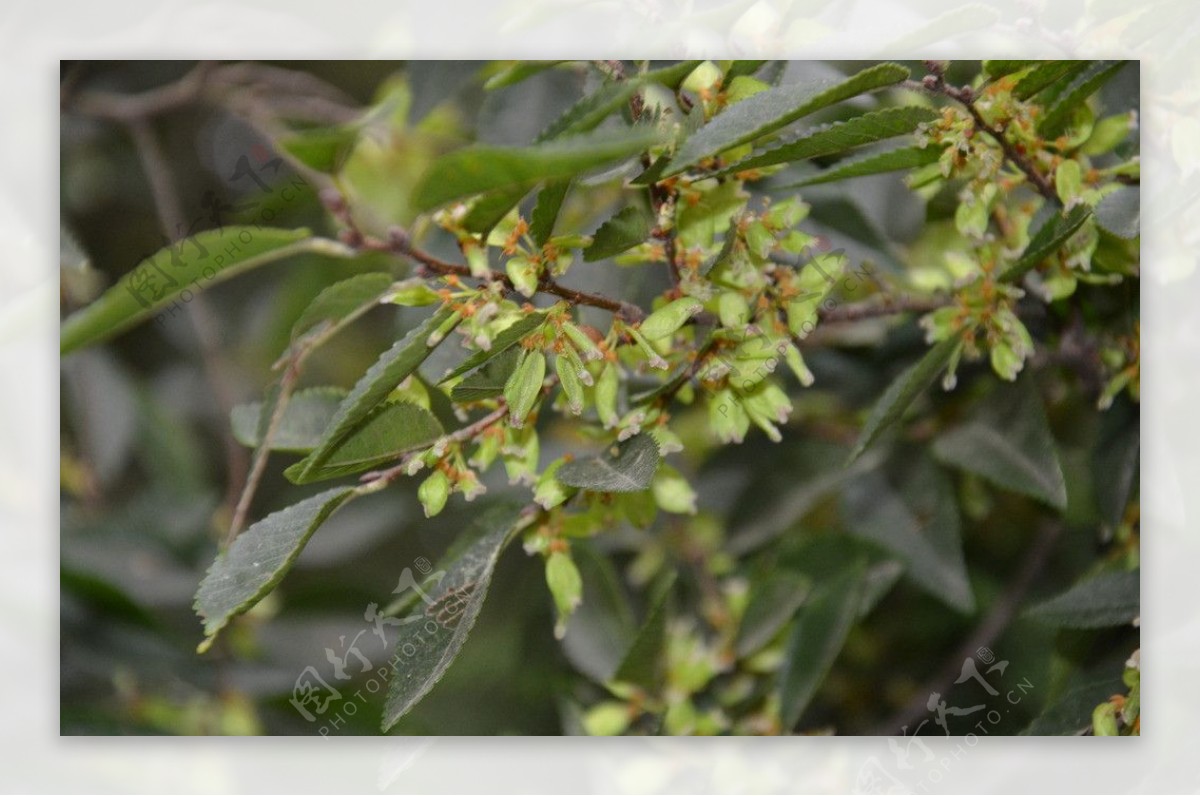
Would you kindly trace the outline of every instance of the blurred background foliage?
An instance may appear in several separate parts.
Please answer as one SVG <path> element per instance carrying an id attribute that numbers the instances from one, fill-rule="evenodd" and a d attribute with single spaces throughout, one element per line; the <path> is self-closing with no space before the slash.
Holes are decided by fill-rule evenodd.
<path id="1" fill-rule="evenodd" d="M 872 568 L 883 592 L 877 607 L 854 628 L 798 728 L 809 732 L 894 733 L 931 717 L 923 703 L 946 666 L 957 669 L 972 638 L 1009 663 L 1004 682 L 1027 680 L 1032 686 L 989 733 L 1086 731 L 1093 706 L 1119 691 L 1124 662 L 1138 645 L 1136 627 L 1065 631 L 1026 615 L 1026 606 L 1067 590 L 1080 576 L 1137 561 L 1136 480 L 1138 409 L 1123 393 L 1105 414 L 1095 411 L 1101 375 L 1069 346 L 1070 312 L 1095 328 L 1137 312 L 1137 281 L 1114 288 L 1083 285 L 1068 309 L 1037 304 L 1027 322 L 1036 339 L 1054 341 L 1023 379 L 1044 398 L 1067 489 L 1065 513 L 934 462 L 929 441 L 964 419 L 998 384 L 985 364 L 963 364 L 955 392 L 928 391 L 917 424 L 849 469 L 843 466 L 866 409 L 927 346 L 917 324 L 871 320 L 823 335 L 805 351 L 816 386 L 792 392 L 796 408 L 780 444 L 754 433 L 742 445 L 716 447 L 681 413 L 682 461 L 700 498 L 696 517 L 663 516 L 646 531 L 623 526 L 595 540 L 580 562 L 589 588 L 610 561 L 629 622 L 584 622 L 559 645 L 541 560 L 511 548 L 503 557 L 479 621 L 447 678 L 399 725 L 398 732 L 434 734 L 552 734 L 579 730 L 581 711 L 605 694 L 580 676 L 630 634 L 631 617 L 644 615 L 646 574 L 662 561 L 681 570 L 684 595 L 697 599 L 703 585 L 693 573 L 697 557 L 743 575 L 752 591 L 779 574 L 817 568 L 842 545 L 887 547 L 849 539 L 847 526 L 875 527 L 882 536 L 906 521 L 886 512 L 921 505 L 920 495 L 947 494 L 961 517 L 961 546 L 972 599 L 955 609 L 888 566 Z M 336 514 L 315 536 L 284 583 L 205 657 L 194 652 L 202 636 L 192 597 L 227 527 L 248 454 L 229 445 L 228 404 L 259 398 L 298 315 L 321 289 L 358 271 L 405 271 L 397 260 L 367 257 L 349 263 L 305 255 L 216 286 L 177 314 L 65 359 L 62 370 L 61 639 L 61 731 L 65 734 L 308 734 L 315 730 L 288 702 L 296 679 L 309 664 L 330 677 L 325 651 L 367 627 L 366 606 L 387 603 L 402 569 L 436 559 L 479 508 L 456 500 L 433 520 L 424 519 L 411 481 Z M 264 62 L 247 67 L 247 92 L 236 102 L 186 105 L 154 121 L 191 232 L 233 222 L 334 231 L 312 188 L 273 152 L 267 120 L 280 115 L 312 125 L 341 123 L 374 105 L 370 131 L 345 167 L 360 200 L 381 222 L 411 222 L 408 189 L 433 157 L 471 140 L 523 145 L 601 79 L 586 66 L 545 70 L 510 88 L 483 89 L 494 69 L 479 62 Z M 147 174 L 125 129 L 88 112 L 81 96 L 137 93 L 177 81 L 194 66 L 183 62 L 64 63 L 61 162 L 64 311 L 78 307 L 163 244 Z M 916 272 L 956 208 L 953 190 L 923 198 L 890 174 L 804 190 L 813 209 L 808 228 L 888 276 Z M 375 310 L 312 358 L 304 383 L 350 385 L 418 315 Z M 572 285 L 644 302 L 667 285 L 658 269 L 575 268 Z M 307 494 L 269 466 L 253 514 L 263 516 Z M 1118 73 L 1099 97 L 1108 112 L 1137 107 L 1137 68 Z M 810 62 L 769 65 L 780 82 L 855 71 L 856 64 Z M 546 411 L 542 426 L 543 463 L 568 451 L 572 438 L 562 419 Z M 592 232 L 614 205 L 571 202 L 561 227 Z M 379 691 L 337 732 L 376 734 L 382 705 Z M 996 632 L 987 624 L 1038 555 L 1037 572 Z M 953 705 L 979 703 L 969 682 L 941 695 Z M 753 187 L 767 192 L 796 180 L 786 171 Z M 491 478 L 488 497 L 528 492 Z M 953 732 L 967 732 L 981 716 L 950 716 Z M 429 250 L 453 257 L 453 240 L 434 235 Z M 950 74 L 965 80 L 978 73 L 978 64 L 955 63 Z M 438 374 L 450 364 L 442 350 L 422 370 Z M 834 107 L 816 121 L 834 121 L 846 110 Z"/>

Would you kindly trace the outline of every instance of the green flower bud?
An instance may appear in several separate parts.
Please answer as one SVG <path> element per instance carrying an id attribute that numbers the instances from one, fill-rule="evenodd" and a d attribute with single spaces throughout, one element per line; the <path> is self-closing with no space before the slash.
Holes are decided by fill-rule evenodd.
<path id="1" fill-rule="evenodd" d="M 575 366 L 566 355 L 560 354 L 555 358 L 555 366 L 561 387 L 567 399 L 570 412 L 576 416 L 582 413 L 584 401 L 584 390 Z"/>
<path id="2" fill-rule="evenodd" d="M 807 217 L 810 207 L 796 196 L 792 198 L 772 205 L 765 214 L 765 221 L 775 231 L 789 229 Z"/>
<path id="3" fill-rule="evenodd" d="M 1119 730 L 1115 705 L 1110 702 L 1104 702 L 1096 707 L 1093 712 L 1092 719 L 1093 731 L 1095 736 L 1119 736 Z"/>
<path id="4" fill-rule="evenodd" d="M 702 303 L 695 298 L 689 296 L 676 299 L 650 314 L 638 327 L 638 332 L 648 340 L 656 340 L 673 334 L 685 325 L 687 321 L 702 310 Z"/>
<path id="5" fill-rule="evenodd" d="M 754 222 L 747 225 L 744 236 L 748 249 L 757 260 L 765 259 L 776 245 L 776 239 L 771 231 L 761 222 Z"/>
<path id="6" fill-rule="evenodd" d="M 520 362 L 509 377 L 504 388 L 504 395 L 508 404 L 510 423 L 517 428 L 521 427 L 540 395 L 545 376 L 546 362 L 542 351 L 525 351 Z"/>
<path id="7" fill-rule="evenodd" d="M 741 293 L 730 291 L 725 291 L 720 294 L 718 301 L 718 313 L 722 326 L 733 329 L 739 329 L 744 328 L 751 318 L 751 312 L 749 304 Z"/>
<path id="8" fill-rule="evenodd" d="M 624 703 L 613 701 L 607 701 L 594 706 L 585 713 L 582 719 L 583 728 L 590 736 L 614 736 L 622 734 L 629 727 L 631 720 L 630 708 Z"/>
<path id="9" fill-rule="evenodd" d="M 680 514 L 695 514 L 697 494 L 686 479 L 674 468 L 663 464 L 655 475 L 652 485 L 652 489 L 657 506 L 665 512 Z"/>
<path id="10" fill-rule="evenodd" d="M 627 327 L 626 330 L 629 335 L 646 357 L 650 366 L 657 369 L 665 370 L 669 368 L 668 364 L 649 342 L 636 330 L 631 327 Z"/>
<path id="11" fill-rule="evenodd" d="M 439 302 L 441 298 L 423 279 L 414 278 L 399 282 L 394 285 L 391 293 L 386 297 L 386 301 L 399 305 L 413 307 L 425 306 Z"/>
<path id="12" fill-rule="evenodd" d="M 1054 183 L 1056 192 L 1065 207 L 1069 209 L 1078 203 L 1083 192 L 1082 170 L 1078 162 L 1070 158 L 1061 162 L 1055 171 Z"/>
<path id="13" fill-rule="evenodd" d="M 619 420 L 617 408 L 617 402 L 619 386 L 619 378 L 616 365 L 610 362 L 605 364 L 597 379 L 594 394 L 595 402 L 598 415 L 605 428 L 612 428 L 616 426 Z"/>
<path id="14" fill-rule="evenodd" d="M 506 272 L 514 287 L 519 293 L 527 297 L 531 297 L 536 293 L 539 279 L 539 265 L 522 256 L 513 256 L 506 262 Z"/>
<path id="15" fill-rule="evenodd" d="M 530 427 L 519 431 L 511 429 L 506 430 L 506 442 L 501 451 L 506 472 L 511 484 L 522 483 L 533 484 L 538 465 L 540 450 L 539 439 L 534 429 Z"/>
<path id="16" fill-rule="evenodd" d="M 804 361 L 798 348 L 789 342 L 785 350 L 785 360 L 792 371 L 803 386 L 811 386 L 815 380 L 813 375 Z"/>
<path id="17" fill-rule="evenodd" d="M 554 552 L 546 560 L 546 580 L 555 604 L 558 617 L 555 627 L 555 638 L 562 639 L 565 634 L 567 621 L 582 601 L 582 580 L 578 569 L 568 553 Z"/>
<path id="18" fill-rule="evenodd" d="M 562 330 L 576 349 L 585 357 L 590 360 L 598 360 L 603 358 L 603 353 L 587 334 L 572 323 L 568 321 L 562 324 Z"/>
<path id="19" fill-rule="evenodd" d="M 723 442 L 742 443 L 749 428 L 750 419 L 736 394 L 731 389 L 723 388 L 713 392 L 709 401 L 709 412 L 710 426 L 714 434 Z"/>
<path id="20" fill-rule="evenodd" d="M 477 278 L 488 278 L 491 273 L 486 247 L 476 244 L 472 238 L 469 243 L 464 243 L 462 247 L 471 275 Z"/>
<path id="21" fill-rule="evenodd" d="M 451 485 L 447 474 L 440 469 L 435 471 L 423 481 L 418 490 L 418 497 L 423 506 L 426 517 L 433 517 L 440 513 L 447 502 L 451 489 Z"/>
<path id="22" fill-rule="evenodd" d="M 534 501 L 544 509 L 548 510 L 563 503 L 575 490 L 564 485 L 556 479 L 556 472 L 563 463 L 564 459 L 559 459 L 552 462 L 538 478 L 534 490 Z"/>

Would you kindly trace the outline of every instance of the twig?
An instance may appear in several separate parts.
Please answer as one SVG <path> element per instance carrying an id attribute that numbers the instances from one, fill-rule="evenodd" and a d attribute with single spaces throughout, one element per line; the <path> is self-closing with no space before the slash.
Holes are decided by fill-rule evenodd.
<path id="1" fill-rule="evenodd" d="M 905 732 L 910 725 L 917 723 L 928 711 L 927 703 L 930 694 L 937 693 L 945 694 L 952 688 L 961 671 L 964 660 L 973 656 L 979 648 L 992 646 L 1010 624 L 1029 589 L 1046 564 L 1062 530 L 1061 522 L 1046 522 L 1028 549 L 1018 569 L 1017 575 L 993 605 L 985 619 L 977 628 L 953 653 L 940 671 L 918 690 L 912 700 L 894 715 L 868 733 L 872 735 L 892 735 Z"/>
<path id="2" fill-rule="evenodd" d="M 928 91 L 941 94 L 960 103 L 968 112 L 974 121 L 976 128 L 988 134 L 1001 148 L 1006 159 L 1019 169 L 1042 196 L 1053 202 L 1060 202 L 1057 194 L 1050 181 L 1020 152 L 1008 141 L 1003 128 L 997 130 L 989 125 L 980 113 L 975 104 L 975 93 L 969 86 L 955 87 L 946 83 L 941 65 L 935 62 L 926 62 L 930 73 L 921 83 L 906 82 L 906 87 L 919 87 Z"/>
<path id="3" fill-rule="evenodd" d="M 507 415 L 508 407 L 506 402 L 502 397 L 497 408 L 480 419 L 449 434 L 445 435 L 433 444 L 433 447 L 449 445 L 469 441 L 502 419 Z M 368 472 L 361 476 L 360 481 L 365 485 L 369 485 L 373 488 L 381 488 L 407 472 L 407 468 L 414 454 L 409 454 L 398 464 L 385 470 Z"/>
<path id="4" fill-rule="evenodd" d="M 824 323 L 843 323 L 912 312 L 921 313 L 932 311 L 947 305 L 953 300 L 949 297 L 943 296 L 885 296 L 882 300 L 840 305 L 828 308 L 823 307 L 818 310 L 819 320 Z"/>

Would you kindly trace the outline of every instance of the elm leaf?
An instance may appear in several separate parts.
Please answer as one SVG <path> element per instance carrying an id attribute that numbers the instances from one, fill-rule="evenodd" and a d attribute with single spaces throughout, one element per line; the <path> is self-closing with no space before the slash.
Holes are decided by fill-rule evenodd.
<path id="1" fill-rule="evenodd" d="M 829 183 L 857 177 L 874 175 L 923 166 L 937 162 L 941 154 L 941 149 L 935 146 L 908 146 L 868 154 L 843 161 L 810 177 L 796 183 L 791 187 L 798 187 Z"/>
<path id="2" fill-rule="evenodd" d="M 646 241 L 650 236 L 652 220 L 647 211 L 638 205 L 629 205 L 604 222 L 595 232 L 592 245 L 584 251 L 584 260 L 588 262 L 602 260 L 621 253 Z"/>
<path id="3" fill-rule="evenodd" d="M 779 680 L 780 709 L 784 727 L 789 730 L 797 724 L 840 652 L 859 613 L 864 590 L 866 564 L 860 563 L 840 573 L 816 590 L 800 613 L 788 642 Z"/>
<path id="4" fill-rule="evenodd" d="M 167 247 L 142 261 L 96 301 L 68 317 L 61 326 L 60 353 L 64 355 L 77 349 L 103 341 L 141 322 L 172 302 L 180 300 L 185 293 L 194 293 L 255 267 L 302 253 L 314 253 L 340 257 L 353 256 L 353 251 L 334 241 L 313 237 L 308 229 L 285 230 L 242 226 L 227 226 L 221 229 L 205 231 Z"/>
<path id="5" fill-rule="evenodd" d="M 1088 578 L 1077 583 L 1065 592 L 1033 607 L 1027 612 L 1029 616 L 1059 627 L 1081 629 L 1092 629 L 1127 625 L 1140 615 L 1140 569 L 1135 571 L 1108 573 Z"/>
<path id="6" fill-rule="evenodd" d="M 340 388 L 327 386 L 310 388 L 296 392 L 285 407 L 280 424 L 270 444 L 271 450 L 295 453 L 307 453 L 319 444 L 322 435 L 334 417 L 339 405 L 346 395 L 346 391 Z M 261 442 L 261 433 L 263 421 L 263 402 L 257 401 L 238 405 L 231 410 L 231 424 L 234 437 L 240 444 L 249 447 L 257 447 Z"/>
<path id="7" fill-rule="evenodd" d="M 219 555 L 205 576 L 196 595 L 195 609 L 204 622 L 206 638 L 200 645 L 199 652 L 206 651 L 219 631 L 234 617 L 250 609 L 271 591 L 283 578 L 318 527 L 341 506 L 356 494 L 355 488 L 341 487 L 320 493 L 260 520 L 238 536 L 226 551 Z"/>
<path id="8" fill-rule="evenodd" d="M 722 170 L 720 174 L 728 174 L 801 160 L 837 154 L 852 149 L 913 132 L 919 124 L 934 120 L 937 115 L 933 110 L 917 106 L 905 106 L 885 109 L 857 116 L 842 122 L 807 130 L 798 137 L 771 149 L 759 152 Z"/>
<path id="9" fill-rule="evenodd" d="M 382 730 L 388 731 L 425 696 L 442 677 L 461 649 L 481 610 L 499 556 L 519 528 L 520 507 L 502 503 L 485 511 L 468 533 L 473 539 L 446 567 L 436 585 L 426 590 L 425 597 L 412 612 L 407 623 L 400 628 L 391 665 L 394 671 L 382 719 Z M 402 581 L 401 586 L 416 586 Z"/>
<path id="10" fill-rule="evenodd" d="M 442 384 L 451 379 L 473 370 L 503 353 L 539 328 L 545 321 L 547 313 L 543 311 L 536 311 L 522 317 L 496 335 L 488 349 L 476 351 L 441 379 L 438 383 Z"/>
<path id="11" fill-rule="evenodd" d="M 362 472 L 395 459 L 404 453 L 430 445 L 445 433 L 440 423 L 428 410 L 415 404 L 398 401 L 378 406 L 340 442 L 333 446 L 318 464 L 288 469 L 285 473 L 294 483 L 302 484 Z"/>
<path id="12" fill-rule="evenodd" d="M 661 685 L 664 675 L 664 653 L 666 641 L 666 628 L 669 598 L 677 575 L 672 570 L 666 578 L 659 583 L 651 599 L 647 616 L 612 678 L 616 682 L 632 684 L 653 693 Z"/>
<path id="13" fill-rule="evenodd" d="M 765 136 L 805 116 L 849 98 L 898 83 L 909 76 L 909 70 L 897 64 L 885 63 L 871 67 L 845 79 L 797 83 L 773 88 L 750 97 L 729 107 L 684 141 L 662 177 L 668 177 L 680 173 L 704 159 Z"/>
<path id="14" fill-rule="evenodd" d="M 601 492 L 633 492 L 649 489 L 660 460 L 659 449 L 649 434 L 639 434 L 609 449 L 606 455 L 566 462 L 558 469 L 557 479 L 565 485 Z"/>

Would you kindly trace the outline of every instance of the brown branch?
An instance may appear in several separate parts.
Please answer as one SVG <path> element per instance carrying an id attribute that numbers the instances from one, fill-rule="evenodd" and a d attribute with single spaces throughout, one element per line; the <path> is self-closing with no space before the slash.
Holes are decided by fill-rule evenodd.
<path id="1" fill-rule="evenodd" d="M 843 323 L 912 312 L 917 313 L 929 312 L 948 305 L 952 299 L 945 296 L 886 296 L 880 301 L 867 301 L 855 304 L 837 305 L 829 308 L 823 307 L 818 310 L 818 319 L 824 323 Z"/>

